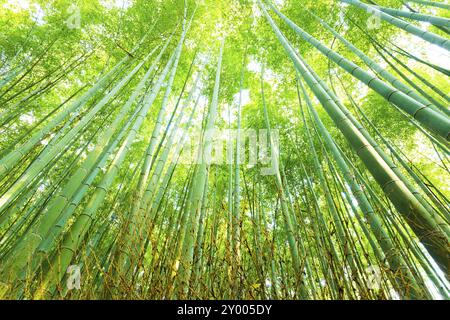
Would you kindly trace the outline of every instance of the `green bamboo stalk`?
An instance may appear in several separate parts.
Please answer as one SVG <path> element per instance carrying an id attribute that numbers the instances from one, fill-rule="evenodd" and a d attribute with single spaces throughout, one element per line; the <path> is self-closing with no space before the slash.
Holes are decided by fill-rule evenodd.
<path id="1" fill-rule="evenodd" d="M 233 188 L 233 204 L 231 216 L 232 218 L 232 231 L 233 247 L 231 248 L 232 260 L 232 273 L 233 271 L 232 292 L 237 299 L 241 298 L 242 291 L 241 274 L 241 237 L 241 215 L 240 210 L 241 204 L 240 175 L 241 137 L 242 98 L 243 83 L 244 79 L 245 64 L 247 52 L 245 50 L 242 62 L 239 88 L 240 88 L 237 106 L 237 126 L 235 138 L 235 154 L 234 159 Z"/>
<path id="2" fill-rule="evenodd" d="M 360 131 L 371 145 L 379 154 L 382 158 L 385 163 L 392 169 L 397 176 L 405 185 L 409 190 L 417 199 L 423 207 L 424 206 L 430 213 L 434 213 L 433 209 L 429 206 L 420 193 L 418 193 L 408 180 L 404 178 L 402 174 L 393 163 L 389 159 L 378 146 L 375 142 L 365 131 L 361 130 L 361 125 L 355 121 L 353 117 L 334 94 L 328 89 L 326 85 L 305 62 L 299 57 L 303 64 L 308 70 L 319 84 L 322 86 L 326 93 L 332 98 L 335 103 L 341 110 Z M 434 215 L 433 217 L 444 229 L 449 227 L 443 221 Z M 439 113 L 439 116 L 445 117 L 445 116 Z M 392 88 L 393 92 L 396 91 Z M 447 231 L 447 237 L 449 234 Z"/>
<path id="3" fill-rule="evenodd" d="M 268 134 L 269 147 L 271 154 L 271 164 L 275 174 L 275 179 L 280 197 L 281 204 L 284 221 L 284 226 L 293 262 L 293 266 L 299 280 L 297 284 L 299 291 L 298 293 L 301 299 L 308 299 L 308 293 L 305 288 L 303 279 L 301 277 L 303 272 L 297 243 L 296 244 L 294 225 L 292 220 L 291 213 L 287 205 L 288 199 L 287 201 L 288 195 L 286 189 L 283 185 L 283 182 L 280 173 L 280 168 L 281 166 L 278 160 L 279 152 L 274 144 L 272 140 L 271 130 L 264 93 L 264 87 L 263 83 L 264 69 L 261 70 L 261 96 L 265 122 Z"/>
<path id="4" fill-rule="evenodd" d="M 62 138 L 58 142 L 55 146 L 42 154 L 34 161 L 14 184 L 0 198 L 0 211 L 4 209 L 13 200 L 14 200 L 30 179 L 33 179 L 39 172 L 54 156 L 58 154 L 65 145 L 82 129 L 92 120 L 96 113 L 100 111 L 109 101 L 138 71 L 150 56 L 149 54 L 142 62 L 141 62 L 125 77 L 98 103 L 82 118 L 78 124 L 74 127 Z"/>
<path id="5" fill-rule="evenodd" d="M 51 266 L 35 297 L 40 297 L 45 296 L 47 287 L 52 287 L 54 283 L 60 281 L 65 272 L 67 267 L 70 263 L 74 254 L 84 237 L 97 212 L 98 207 L 102 204 L 106 195 L 107 191 L 113 182 L 119 167 L 129 150 L 130 146 L 143 122 L 148 111 L 152 105 L 161 87 L 174 60 L 173 54 L 158 79 L 155 86 L 145 98 L 143 102 L 143 107 L 140 111 L 128 135 L 122 143 L 115 157 L 108 170 L 105 174 L 102 180 L 97 186 L 94 193 L 82 214 L 77 219 L 72 226 L 65 238 L 59 255 Z"/>
<path id="6" fill-rule="evenodd" d="M 143 233 L 148 231 L 150 221 L 152 220 L 153 216 L 148 219 L 147 214 L 148 208 L 152 200 L 155 195 L 155 191 L 167 160 L 174 140 L 176 131 L 182 118 L 185 109 L 193 99 L 194 94 L 198 87 L 206 62 L 201 65 L 199 72 L 189 93 L 188 96 L 184 102 L 179 115 L 174 124 L 174 127 L 164 145 L 161 155 L 155 165 L 155 168 L 146 186 L 139 209 L 136 213 L 136 217 L 131 217 L 130 222 L 129 231 L 128 231 L 130 239 L 126 240 L 126 248 L 122 252 L 125 256 L 119 261 L 119 265 L 122 269 L 121 273 L 127 273 L 131 264 L 131 259 L 136 259 L 142 251 L 142 238 L 144 237 Z M 198 97 L 188 122 L 190 123 L 198 102 Z M 169 122 L 172 122 L 173 117 L 175 114 L 175 110 Z M 186 137 L 184 137 L 180 145 L 182 146 Z"/>
<path id="7" fill-rule="evenodd" d="M 384 229 L 379 219 L 362 190 L 361 186 L 355 181 L 354 176 L 340 152 L 337 148 L 331 136 L 318 115 L 311 102 L 301 81 L 299 81 L 300 86 L 308 108 L 313 116 L 319 131 L 340 169 L 347 184 L 350 186 L 353 196 L 357 199 L 359 207 L 368 221 L 374 235 L 384 252 L 399 284 L 406 280 L 408 284 L 402 288 L 403 290 L 402 297 L 420 297 L 421 293 L 408 269 L 405 265 L 388 235 Z M 385 263 L 382 259 L 380 263 Z"/>
<path id="8" fill-rule="evenodd" d="M 408 19 L 420 21 L 429 23 L 438 26 L 446 27 L 449 28 L 450 26 L 450 19 L 423 14 L 395 9 L 381 6 L 372 6 L 374 7 L 381 11 L 393 16 L 403 17 Z"/>
<path id="9" fill-rule="evenodd" d="M 189 286 L 192 273 L 192 265 L 194 250 L 195 232 L 197 228 L 197 223 L 195 223 L 201 210 L 201 206 L 203 195 L 206 191 L 207 182 L 211 161 L 213 137 L 212 135 L 218 113 L 220 82 L 222 67 L 222 61 L 225 38 L 223 38 L 220 49 L 216 72 L 215 83 L 204 134 L 202 144 L 199 145 L 199 159 L 200 163 L 196 167 L 190 193 L 189 199 L 185 207 L 188 217 L 188 222 L 183 239 L 183 244 L 177 281 L 180 287 L 177 296 L 185 298 L 189 290 Z"/>
<path id="10" fill-rule="evenodd" d="M 278 15 L 300 36 L 310 43 L 331 60 L 337 64 L 342 68 L 374 90 L 388 101 L 391 102 L 412 116 L 429 129 L 439 135 L 445 140 L 450 140 L 450 119 L 446 116 L 434 110 L 411 98 L 402 92 L 394 88 L 372 75 L 366 72 L 352 62 L 328 48 L 315 39 L 309 34 L 300 28 L 272 5 L 271 6 L 272 10 Z"/>
<path id="11" fill-rule="evenodd" d="M 312 15 L 329 31 L 362 60 L 365 62 L 368 67 L 372 69 L 379 74 L 393 85 L 396 89 L 400 90 L 405 94 L 426 106 L 439 110 L 436 106 L 432 103 L 418 94 L 409 87 L 401 82 L 394 76 L 377 63 L 371 59 L 369 57 L 339 34 L 324 21 L 313 13 L 308 11 Z M 441 111 L 447 110 L 447 114 L 450 114 L 447 108 Z"/>
<path id="12" fill-rule="evenodd" d="M 137 193 L 135 203 L 131 215 L 133 217 L 139 209 L 141 204 L 142 198 L 145 191 L 145 187 L 147 184 L 150 171 L 152 167 L 152 160 L 154 153 L 158 136 L 159 137 L 162 126 L 162 121 L 166 111 L 166 107 L 171 92 L 182 50 L 184 40 L 195 13 L 195 11 L 186 27 L 186 12 L 187 8 L 185 6 L 185 17 L 183 22 L 181 39 L 176 51 L 175 61 L 168 81 L 167 88 L 162 101 L 160 110 L 159 110 L 153 131 L 144 158 L 144 160 L 137 188 Z"/>
<path id="13" fill-rule="evenodd" d="M 416 0 L 409 0 L 406 2 L 410 2 L 419 4 L 427 6 L 431 6 L 440 8 L 450 10 L 450 5 L 449 5 L 442 3 L 430 1 Z"/>
<path id="14" fill-rule="evenodd" d="M 375 7 L 368 5 L 357 0 L 338 0 L 341 2 L 347 3 L 363 9 L 369 13 L 373 14 L 377 14 L 381 19 L 386 21 L 391 24 L 427 41 L 431 43 L 439 46 L 449 51 L 450 51 L 450 40 L 444 38 L 435 34 L 419 28 L 413 25 L 379 10 Z"/>
<path id="15" fill-rule="evenodd" d="M 440 229 L 434 220 L 396 175 L 386 164 L 376 151 L 352 123 L 348 119 L 320 85 L 317 83 L 308 70 L 299 59 L 273 21 L 270 17 L 260 1 L 259 2 L 260 6 L 264 14 L 281 43 L 292 60 L 296 68 L 311 88 L 330 116 L 347 139 L 351 146 L 357 153 L 383 190 L 414 231 L 424 245 L 443 270 L 447 272 L 447 259 L 449 251 L 448 238 Z"/>

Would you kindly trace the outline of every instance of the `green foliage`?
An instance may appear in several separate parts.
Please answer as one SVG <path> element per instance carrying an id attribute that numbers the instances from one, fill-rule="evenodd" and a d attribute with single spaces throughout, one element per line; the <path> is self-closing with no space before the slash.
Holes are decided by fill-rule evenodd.
<path id="1" fill-rule="evenodd" d="M 448 52 L 383 19 L 372 29 L 373 16 L 356 6 L 336 0 L 221 1 L 211 0 L 101 0 L 87 1 L 2 0 L 0 8 L 0 298 L 100 299 L 233 298 L 256 299 L 280 298 L 337 299 L 448 298 L 448 245 L 449 241 L 448 116 L 450 69 Z M 271 175 L 262 174 L 266 158 L 258 153 L 257 163 L 248 164 L 248 141 L 244 163 L 225 162 L 209 164 L 177 161 L 188 152 L 177 148 L 190 133 L 201 146 L 217 144 L 208 140 L 207 129 L 225 130 L 238 128 L 238 106 L 241 110 L 240 128 L 247 130 L 277 129 L 281 151 Z M 395 0 L 379 0 L 376 5 L 449 19 L 450 11 L 413 1 L 406 6 Z M 81 267 L 81 290 L 70 290 L 67 286 L 69 264 Z M 449 40 L 447 29 L 401 18 L 432 34 Z M 308 39 L 269 8 L 270 3 L 309 35 Z M 343 67 L 343 60 L 356 64 L 365 84 Z M 340 59 L 318 51 L 316 40 L 344 58 Z M 368 271 L 379 268 L 381 280 L 372 288 Z M 335 36 L 314 15 L 320 18 L 365 56 Z M 263 5 L 286 40 L 276 33 L 261 9 Z M 177 52 L 181 52 L 177 68 L 172 65 Z M 246 96 L 239 107 L 239 90 Z M 384 83 L 369 80 L 373 74 Z M 170 93 L 164 105 L 165 90 Z"/>

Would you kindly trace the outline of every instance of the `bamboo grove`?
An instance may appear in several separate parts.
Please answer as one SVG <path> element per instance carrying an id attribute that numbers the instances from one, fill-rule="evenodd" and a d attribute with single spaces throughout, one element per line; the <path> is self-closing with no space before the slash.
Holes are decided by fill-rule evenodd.
<path id="1" fill-rule="evenodd" d="M 450 292 L 449 156 L 450 122 L 450 4 L 445 1 L 356 0 L 154 1 L 26 1 L 2 0 L 0 14 L 0 298 L 7 299 L 448 299 Z"/>

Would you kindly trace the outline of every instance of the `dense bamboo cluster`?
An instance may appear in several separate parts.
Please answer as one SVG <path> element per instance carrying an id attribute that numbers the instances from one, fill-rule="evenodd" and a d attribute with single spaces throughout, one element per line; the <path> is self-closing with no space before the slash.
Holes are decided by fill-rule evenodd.
<path id="1" fill-rule="evenodd" d="M 435 61 L 428 61 L 364 25 L 347 11 L 345 19 L 372 49 L 361 48 L 348 38 L 344 27 L 326 19 L 310 5 L 300 8 L 299 14 L 291 16 L 276 1 L 259 0 L 220 6 L 231 13 L 224 16 L 218 35 L 198 39 L 198 25 L 203 22 L 202 4 L 194 1 L 173 1 L 180 17 L 161 33 L 157 13 L 142 37 L 110 63 L 77 86 L 73 74 L 106 49 L 99 42 L 42 75 L 41 65 L 47 61 L 57 37 L 36 53 L 26 55 L 27 46 L 2 62 L 0 70 L 0 298 L 22 299 L 190 299 L 428 299 L 449 297 L 450 236 L 448 191 L 450 122 L 448 90 L 408 65 L 414 62 L 447 82 L 450 71 Z M 450 51 L 450 18 L 414 9 L 433 7 L 439 13 L 450 12 L 449 4 L 425 1 L 409 1 L 401 8 L 355 0 L 335 0 L 329 5 L 379 17 L 386 25 L 420 43 Z M 358 95 L 362 87 L 370 91 L 380 108 L 401 119 L 399 132 L 407 130 L 428 149 L 431 170 L 424 170 L 392 136 L 387 136 Z M 223 129 L 228 135 L 222 164 L 211 160 L 219 151 L 214 129 Z M 263 129 L 256 154 L 247 154 L 253 142 L 248 137 L 248 129 Z M 287 61 L 281 71 L 271 68 L 273 49 Z M 235 5 L 243 11 L 244 21 L 236 27 L 230 19 Z M 72 90 L 49 108 L 38 109 L 59 94 L 66 85 Z M 274 45 L 250 39 L 262 27 Z M 326 38 L 302 26 L 303 18 L 311 20 Z M 276 88 L 269 73 L 282 72 L 285 82 Z M 30 112 L 35 115 L 31 124 L 13 133 Z M 326 60 L 327 76 L 317 70 L 314 60 Z M 80 288 L 71 287 L 74 267 L 79 273 Z M 251 87 L 252 106 L 246 106 L 244 92 Z M 253 58 L 260 67 L 255 73 L 246 67 Z M 240 27 L 240 38 L 223 30 Z M 192 145 L 194 152 L 190 162 L 182 161 Z M 257 23 L 246 17 L 251 10 L 258 13 Z M 431 28 L 423 29 L 418 23 L 427 22 Z M 253 155 L 258 162 L 247 165 Z M 275 134 L 280 129 L 280 142 Z"/>

